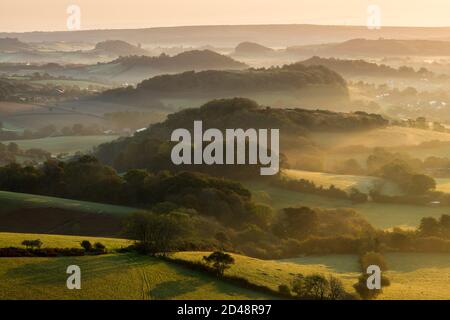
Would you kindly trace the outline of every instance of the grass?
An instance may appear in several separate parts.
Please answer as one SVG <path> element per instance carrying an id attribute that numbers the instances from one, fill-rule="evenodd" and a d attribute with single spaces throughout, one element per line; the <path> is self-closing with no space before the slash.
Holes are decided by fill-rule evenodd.
<path id="1" fill-rule="evenodd" d="M 416 145 L 423 142 L 433 140 L 446 141 L 450 141 L 450 134 L 427 130 L 394 126 L 390 126 L 385 128 L 381 128 L 355 133 L 314 133 L 312 136 L 313 140 L 323 146 L 334 148 L 359 145 L 371 148 L 376 147 L 400 147 Z"/>
<path id="2" fill-rule="evenodd" d="M 84 240 L 89 240 L 91 243 L 100 242 L 105 245 L 108 250 L 112 250 L 122 248 L 129 246 L 132 242 L 128 240 L 111 238 L 91 237 L 78 236 L 56 235 L 35 234 L 17 233 L 4 233 L 0 232 L 0 247 L 22 247 L 21 242 L 24 240 L 31 240 L 40 239 L 43 243 L 43 247 L 58 248 L 76 248 L 80 247 L 80 242 Z"/>
<path id="3" fill-rule="evenodd" d="M 379 299 L 450 299 L 450 254 L 389 253 L 385 255 L 390 270 L 385 274 L 391 280 L 391 286 L 385 288 Z M 275 261 L 266 261 L 233 254 L 236 263 L 227 272 L 233 275 L 247 278 L 252 282 L 276 289 L 281 284 L 290 284 L 295 274 L 301 273 L 305 275 L 315 273 L 321 273 L 325 275 L 333 274 L 342 281 L 347 291 L 354 293 L 353 285 L 360 274 L 357 255 L 342 255 L 308 256 L 291 259 Z M 192 261 L 198 261 L 208 253 L 194 252 L 175 253 L 175 257 Z"/>
<path id="4" fill-rule="evenodd" d="M 78 152 L 84 152 L 89 151 L 98 145 L 104 143 L 109 142 L 118 138 L 118 136 L 108 135 L 99 135 L 95 136 L 75 136 L 53 137 L 38 139 L 7 141 L 3 142 L 5 144 L 12 142 L 18 144 L 21 149 L 28 149 L 35 148 L 42 149 L 49 152 L 53 154 L 67 153 L 72 154 Z"/>
<path id="5" fill-rule="evenodd" d="M 0 299 L 105 299 L 190 299 L 194 300 L 209 299 L 267 299 L 273 297 L 252 290 L 244 289 L 217 279 L 207 274 L 158 259 L 129 253 L 131 254 L 112 254 L 96 256 L 49 258 L 0 258 Z M 119 247 L 127 244 L 127 240 L 100 238 L 0 233 L 0 246 L 17 245 L 22 239 L 41 239 L 47 246 L 79 247 L 79 241 L 87 239 L 93 242 L 100 241 L 110 249 Z M 82 290 L 67 290 L 66 285 L 67 275 L 66 270 L 69 265 L 77 265 L 81 268 Z"/>
<path id="6" fill-rule="evenodd" d="M 212 299 L 261 299 L 274 298 L 265 294 L 241 288 L 198 271 L 155 258 L 133 254 L 109 254 L 101 256 L 67 257 L 61 258 L 0 258 L 0 299 L 193 299 L 197 300 Z M 352 287 L 360 273 L 356 255 L 341 255 L 307 256 L 282 260 L 262 260 L 234 254 L 235 264 L 226 272 L 231 275 L 245 278 L 253 283 L 271 288 L 276 290 L 280 284 L 290 284 L 294 276 L 299 273 L 305 274 L 320 273 L 326 275 L 332 274 L 342 280 L 347 291 L 354 292 Z M 386 288 L 379 299 L 450 299 L 450 254 L 389 253 L 385 255 L 390 270 L 386 274 L 391 281 L 391 286 Z M 110 248 L 120 247 L 128 242 L 118 239 L 0 233 L 0 247 L 14 244 L 24 239 L 39 238 L 50 246 L 78 246 L 81 239 L 88 239 L 93 242 L 100 241 Z M 70 265 L 79 265 L 82 273 L 82 290 L 67 290 L 65 284 L 67 279 L 66 268 Z M 175 258 L 191 261 L 200 261 L 207 252 L 180 252 L 171 255 Z"/>
<path id="7" fill-rule="evenodd" d="M 383 229 L 388 229 L 397 226 L 408 228 L 414 228 L 418 226 L 422 217 L 439 217 L 443 214 L 448 213 L 448 208 L 442 207 L 435 207 L 395 204 L 390 204 L 369 202 L 361 204 L 353 204 L 349 201 L 341 199 L 335 199 L 309 194 L 302 193 L 271 186 L 260 182 L 248 181 L 243 184 L 251 190 L 253 194 L 259 194 L 263 192 L 269 196 L 269 201 L 265 200 L 260 200 L 256 197 L 257 201 L 266 202 L 275 208 L 280 209 L 291 206 L 307 206 L 315 208 L 353 208 L 369 221 L 373 226 Z"/>
<path id="8" fill-rule="evenodd" d="M 192 270 L 154 258 L 132 254 L 114 254 L 110 255 L 78 257 L 74 258 L 1 258 L 0 271 L 0 299 L 124 299 L 140 300 L 155 299 L 190 299 L 194 300 L 209 299 L 266 299 L 271 297 L 261 293 L 240 288 L 202 273 Z M 81 270 L 81 290 L 67 290 L 66 285 L 67 275 L 66 270 L 69 265 L 78 265 Z"/>
<path id="9" fill-rule="evenodd" d="M 34 208 L 38 207 L 47 208 L 56 208 L 81 211 L 91 213 L 105 213 L 119 215 L 123 215 L 139 210 L 134 208 L 121 206 L 90 202 L 51 197 L 28 194 L 0 191 L 0 211 L 12 210 L 24 208 Z"/>
<path id="10" fill-rule="evenodd" d="M 346 175 L 317 172 L 298 170 L 283 170 L 283 174 L 287 177 L 293 179 L 305 179 L 314 182 L 318 186 L 328 187 L 332 185 L 336 187 L 347 191 L 353 188 L 355 188 L 364 193 L 369 193 L 372 188 L 376 185 L 381 185 L 381 193 L 388 195 L 398 195 L 402 193 L 398 186 L 393 183 L 380 178 L 368 176 Z"/>

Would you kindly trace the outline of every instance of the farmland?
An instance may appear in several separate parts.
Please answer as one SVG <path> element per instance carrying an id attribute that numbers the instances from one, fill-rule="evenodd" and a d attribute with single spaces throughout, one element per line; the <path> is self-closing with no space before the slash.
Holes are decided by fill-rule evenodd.
<path id="1" fill-rule="evenodd" d="M 265 294 L 246 289 L 240 288 L 217 279 L 209 275 L 154 258 L 132 254 L 109 254 L 100 256 L 45 258 L 1 258 L 0 269 L 0 299 L 130 299 L 134 300 L 161 299 L 266 299 L 272 297 Z M 18 234 L 0 233 L 0 246 L 16 245 L 25 239 L 32 239 L 39 238 L 48 246 L 68 246 L 79 247 L 80 239 L 88 239 L 92 241 L 101 241 L 110 250 L 129 243 L 124 240 L 114 239 Z M 66 268 L 70 265 L 79 265 L 82 271 L 82 290 L 67 290 L 66 285 Z"/>
<path id="2" fill-rule="evenodd" d="M 369 221 L 375 227 L 383 229 L 388 229 L 397 226 L 409 228 L 414 228 L 418 226 L 422 218 L 430 216 L 435 217 L 448 213 L 448 208 L 440 207 L 394 204 L 368 202 L 360 204 L 354 204 L 349 201 L 341 199 L 336 199 L 315 195 L 302 193 L 288 190 L 272 186 L 259 182 L 250 181 L 243 184 L 257 195 L 263 192 L 269 196 L 269 199 L 257 200 L 267 202 L 275 208 L 280 209 L 291 206 L 308 206 L 314 208 L 353 208 Z"/>
<path id="3" fill-rule="evenodd" d="M 316 186 L 322 186 L 326 188 L 330 187 L 332 185 L 340 189 L 347 190 L 347 191 L 353 188 L 357 189 L 361 192 L 365 193 L 369 193 L 374 186 L 374 185 L 381 186 L 381 193 L 388 195 L 397 195 L 402 193 L 394 183 L 375 177 L 365 176 L 332 174 L 320 172 L 315 172 L 299 170 L 284 170 L 283 173 L 286 177 L 293 179 L 305 179 L 314 182 Z"/>
<path id="4" fill-rule="evenodd" d="M 75 248 L 80 246 L 80 242 L 84 240 L 88 240 L 92 242 L 100 242 L 106 246 L 110 250 L 126 247 L 132 243 L 128 240 L 111 238 L 93 237 L 83 237 L 77 236 L 57 235 L 36 234 L 16 233 L 4 233 L 0 232 L 0 247 L 19 246 L 23 240 L 40 239 L 43 243 L 43 248 Z"/>
<path id="5" fill-rule="evenodd" d="M 386 274 L 391 281 L 391 286 L 384 289 L 384 293 L 378 299 L 449 299 L 450 285 L 448 278 L 450 271 L 450 254 L 421 254 L 399 253 L 389 253 L 385 255 L 390 270 Z M 353 292 L 352 285 L 356 282 L 359 275 L 357 256 L 351 255 L 329 255 L 325 256 L 309 256 L 286 260 L 274 261 L 266 261 L 235 255 L 236 263 L 229 271 L 230 274 L 242 276 L 255 283 L 275 288 L 280 284 L 290 284 L 294 275 L 298 273 L 307 274 L 317 273 L 332 274 L 340 279 L 349 292 Z M 197 261 L 205 254 L 193 252 L 185 252 L 174 255 L 180 258 Z"/>
<path id="6" fill-rule="evenodd" d="M 85 152 L 89 151 L 97 145 L 115 140 L 118 136 L 110 135 L 98 135 L 96 136 L 75 136 L 53 137 L 38 139 L 24 140 L 8 141 L 2 142 L 5 143 L 14 142 L 22 149 L 28 149 L 35 148 L 42 149 L 49 152 L 53 154 L 59 154 L 63 153 L 72 154 L 78 152 Z"/>
<path id="7" fill-rule="evenodd" d="M 0 299 L 195 299 L 263 299 L 272 297 L 265 294 L 238 287 L 198 271 L 194 271 L 182 266 L 155 258 L 137 255 L 131 254 L 109 254 L 101 256 L 46 258 L 1 258 L 0 271 Z M 349 292 L 354 292 L 352 286 L 356 281 L 359 274 L 357 256 L 347 255 L 306 256 L 292 259 L 280 260 L 262 260 L 234 254 L 235 263 L 226 274 L 247 278 L 252 283 L 269 287 L 276 290 L 280 284 L 290 284 L 295 274 L 301 273 L 306 275 L 316 273 L 327 275 L 332 274 L 340 279 Z M 386 275 L 391 281 L 391 286 L 386 288 L 379 299 L 449 299 L 450 285 L 448 278 L 450 271 L 450 254 L 391 253 L 385 254 L 389 269 Z M 0 246 L 18 245 L 22 240 L 39 238 L 44 242 L 44 246 L 78 247 L 81 240 L 99 241 L 105 244 L 109 250 L 121 247 L 127 244 L 127 240 L 62 236 L 0 233 Z M 71 264 L 79 265 L 82 271 L 82 290 L 66 290 L 65 283 L 67 276 L 64 270 Z M 179 259 L 199 262 L 207 252 L 179 252 L 170 256 Z"/>

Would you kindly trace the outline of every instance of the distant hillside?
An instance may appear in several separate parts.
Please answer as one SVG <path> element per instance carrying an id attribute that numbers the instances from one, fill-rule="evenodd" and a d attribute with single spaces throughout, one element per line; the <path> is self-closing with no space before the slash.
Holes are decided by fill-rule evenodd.
<path id="1" fill-rule="evenodd" d="M 340 101 L 348 99 L 348 92 L 345 81 L 339 74 L 322 66 L 315 66 L 307 67 L 299 64 L 273 68 L 249 69 L 241 71 L 215 71 L 211 70 L 199 72 L 187 72 L 171 75 L 158 76 L 145 80 L 138 84 L 136 88 L 123 88 L 107 91 L 100 98 L 104 100 L 111 100 L 144 106 L 148 105 L 148 101 L 152 99 L 184 99 L 184 106 L 189 106 L 186 100 L 191 99 L 198 99 L 204 102 L 216 98 L 222 98 L 240 96 L 254 99 L 263 104 L 274 104 L 285 106 L 337 105 Z"/>
<path id="2" fill-rule="evenodd" d="M 190 51 L 186 51 L 172 57 L 162 53 L 159 57 L 136 56 L 121 57 L 111 62 L 110 64 L 120 63 L 128 67 L 149 67 L 156 70 L 171 72 L 176 71 L 202 70 L 217 69 L 242 69 L 248 67 L 243 63 L 239 62 L 231 58 L 209 50 L 194 50 Z"/>
<path id="3" fill-rule="evenodd" d="M 209 50 L 194 50 L 184 52 L 174 56 L 170 56 L 163 54 L 157 57 L 141 56 L 131 56 L 121 57 L 110 62 L 96 65 L 87 68 L 87 72 L 89 76 L 105 78 L 107 80 L 111 80 L 133 82 L 138 82 L 153 76 L 170 73 L 176 73 L 188 71 L 219 70 L 238 70 L 248 68 L 245 64 L 228 57 Z"/>
<path id="4" fill-rule="evenodd" d="M 387 39 L 379 39 L 375 40 L 365 39 L 353 39 L 340 43 L 333 43 L 315 46 L 303 46 L 291 47 L 287 49 L 287 53 L 302 55 L 338 56 L 392 56 L 399 55 L 422 56 L 450 56 L 450 41 L 424 40 L 409 40 Z"/>
<path id="5" fill-rule="evenodd" d="M 33 46 L 21 42 L 16 39 L 0 39 L 0 52 L 4 52 L 0 57 L 0 62 L 17 63 L 21 63 L 25 62 L 41 64 L 49 63 L 72 64 L 92 64 L 100 62 L 108 62 L 121 56 L 140 55 L 150 55 L 148 51 L 124 41 L 118 40 L 110 40 L 97 43 L 93 49 L 86 50 L 56 51 L 46 48 L 42 48 L 38 45 Z M 4 44 L 2 47 L 2 41 Z"/>
<path id="6" fill-rule="evenodd" d="M 321 65 L 326 67 L 345 76 L 362 76 L 385 77 L 416 77 L 418 78 L 432 75 L 432 73 L 425 69 L 417 71 L 409 67 L 401 67 L 398 69 L 382 64 L 371 63 L 364 60 L 350 60 L 331 58 L 322 58 L 316 56 L 298 63 L 307 66 Z"/>
<path id="7" fill-rule="evenodd" d="M 0 73 L 5 72 L 9 74 L 31 74 L 35 72 L 46 73 L 56 76 L 69 76 L 80 79 L 91 79 L 108 82 L 128 82 L 136 83 L 154 76 L 169 73 L 176 73 L 188 71 L 217 70 L 238 70 L 247 68 L 248 66 L 227 56 L 208 50 L 198 50 L 186 51 L 176 55 L 171 56 L 164 54 L 154 57 L 142 55 L 129 55 L 117 57 L 119 51 L 116 47 L 115 51 L 105 51 L 111 44 L 98 44 L 96 49 L 87 51 L 65 54 L 73 57 L 76 53 L 80 59 L 94 60 L 96 56 L 99 59 L 104 60 L 105 55 L 111 55 L 111 59 L 107 62 L 98 62 L 88 65 L 61 65 L 57 63 L 37 64 L 13 63 L 0 63 Z M 136 47 L 134 49 L 142 50 Z"/>
<path id="8" fill-rule="evenodd" d="M 97 44 L 93 50 L 95 52 L 104 52 L 110 55 L 124 56 L 135 55 L 148 55 L 149 52 L 137 46 L 132 45 L 124 41 L 118 40 L 107 40 L 109 41 L 104 41 Z"/>
<path id="9" fill-rule="evenodd" d="M 373 39 L 383 38 L 388 39 L 440 39 L 448 38 L 450 28 L 446 27 L 437 28 L 415 27 L 384 27 L 378 30 L 370 30 L 365 26 L 341 26 L 280 24 L 278 25 L 241 25 L 166 27 L 162 27 L 142 29 L 90 30 L 72 32 L 68 31 L 50 32 L 6 33 L 0 33 L 0 37 L 15 37 L 26 42 L 58 41 L 95 43 L 111 39 L 121 40 L 133 43 L 140 43 L 155 46 L 173 46 L 173 44 L 181 44 L 187 46 L 201 46 L 205 45 L 234 47 L 239 43 L 246 41 L 251 41 L 273 47 L 283 47 L 288 46 L 340 42 L 358 38 Z"/>
<path id="10" fill-rule="evenodd" d="M 170 157 L 170 148 L 167 143 L 173 130 L 180 128 L 192 130 L 194 120 L 202 120 L 204 131 L 208 128 L 216 128 L 222 130 L 229 128 L 240 128 L 244 129 L 253 128 L 258 129 L 276 128 L 280 129 L 280 151 L 283 152 L 293 147 L 298 149 L 302 143 L 300 136 L 306 137 L 313 132 L 339 132 L 362 131 L 387 125 L 387 120 L 378 115 L 361 112 L 351 113 L 339 113 L 322 110 L 288 109 L 280 109 L 261 106 L 252 100 L 241 98 L 223 99 L 210 101 L 199 108 L 187 109 L 169 115 L 167 119 L 163 122 L 151 125 L 147 130 L 137 133 L 132 137 L 118 140 L 99 146 L 95 155 L 105 163 L 113 165 L 120 171 L 135 168 L 146 168 L 154 170 L 168 169 L 179 170 L 192 170 L 192 167 L 173 166 Z M 249 173 L 245 167 L 211 166 L 204 168 L 195 165 L 195 170 L 204 170 L 213 175 L 234 176 L 241 177 Z"/>
<path id="11" fill-rule="evenodd" d="M 17 52 L 28 51 L 32 50 L 32 47 L 26 43 L 20 41 L 16 38 L 0 38 L 0 52 Z"/>
<path id="12" fill-rule="evenodd" d="M 276 51 L 272 49 L 264 46 L 257 43 L 249 42 L 242 42 L 236 47 L 234 52 L 233 55 L 238 56 L 264 56 L 272 54 Z"/>

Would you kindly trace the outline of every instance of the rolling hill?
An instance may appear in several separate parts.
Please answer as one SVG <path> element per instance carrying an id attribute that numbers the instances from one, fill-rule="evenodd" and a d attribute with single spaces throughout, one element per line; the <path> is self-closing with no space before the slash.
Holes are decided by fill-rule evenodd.
<path id="1" fill-rule="evenodd" d="M 390 39 L 382 38 L 376 39 L 364 38 L 357 38 L 337 43 L 324 44 L 313 46 L 300 46 L 287 48 L 287 52 L 291 54 L 295 54 L 303 56 L 313 55 L 328 56 L 365 56 L 369 57 L 382 56 L 450 56 L 450 41 L 430 40 L 394 39 Z M 423 39 L 429 39 L 427 37 Z"/>
<path id="2" fill-rule="evenodd" d="M 82 30 L 78 32 L 63 31 L 53 32 L 0 33 L 0 37 L 15 37 L 22 41 L 29 42 L 56 41 L 96 43 L 110 39 L 114 39 L 157 46 L 168 46 L 181 41 L 184 45 L 207 45 L 233 47 L 239 43 L 251 40 L 258 43 L 263 43 L 269 46 L 288 46 L 337 42 L 341 42 L 357 38 L 374 39 L 384 38 L 389 39 L 443 39 L 448 38 L 450 28 L 446 27 L 429 28 L 423 27 L 384 27 L 379 30 L 370 30 L 365 26 L 345 26 L 301 24 L 266 24 L 264 25 L 224 25 L 202 26 L 159 27 L 143 29 L 88 30 Z"/>
<path id="3" fill-rule="evenodd" d="M 411 68 L 406 68 L 396 69 L 386 65 L 373 63 L 362 60 L 350 60 L 331 58 L 322 58 L 315 56 L 311 58 L 300 62 L 303 65 L 307 66 L 320 65 L 324 66 L 346 77 L 359 76 L 376 77 L 415 78 L 428 77 L 432 75 L 432 73 L 424 69 L 417 72 Z"/>
<path id="4" fill-rule="evenodd" d="M 174 299 L 269 299 L 274 297 L 258 291 L 243 288 L 200 271 L 194 271 L 171 261 L 128 253 L 124 254 L 114 253 L 98 256 L 47 258 L 1 258 L 0 271 L 0 299 L 55 299 L 59 300 L 72 299 L 111 299 L 115 300 L 128 299 L 137 300 Z M 352 286 L 357 280 L 359 273 L 357 255 L 331 255 L 307 256 L 283 260 L 262 260 L 234 254 L 235 263 L 226 273 L 231 276 L 236 276 L 247 279 L 250 283 L 276 290 L 280 284 L 290 285 L 294 275 L 301 273 L 305 275 L 317 273 L 335 276 L 342 281 L 346 290 L 354 292 Z M 446 280 L 450 267 L 450 255 L 444 254 L 387 253 L 386 258 L 390 270 L 386 273 L 392 284 L 384 290 L 378 299 L 448 299 L 449 286 Z M 101 241 L 110 251 L 127 245 L 129 241 L 118 239 L 74 237 L 33 234 L 17 234 L 0 233 L 0 246 L 19 246 L 24 239 L 41 239 L 46 247 L 78 247 L 81 240 Z M 81 290 L 72 291 L 65 289 L 67 265 L 79 265 L 83 273 Z M 180 252 L 169 255 L 169 258 L 198 262 L 209 252 Z"/>
<path id="5" fill-rule="evenodd" d="M 32 47 L 26 43 L 20 41 L 16 38 L 0 38 L 0 52 L 19 52 L 28 51 L 32 50 Z"/>
<path id="6" fill-rule="evenodd" d="M 301 105 L 305 107 L 316 107 L 317 105 L 335 107 L 341 106 L 348 98 L 348 90 L 344 79 L 338 74 L 322 66 L 315 66 L 307 67 L 297 64 L 274 68 L 249 69 L 237 71 L 231 70 L 212 70 L 196 72 L 192 71 L 170 75 L 157 76 L 143 81 L 134 88 L 122 88 L 106 91 L 98 98 L 104 101 L 120 101 L 125 104 L 132 104 L 144 106 L 153 100 L 158 99 L 183 108 L 197 106 L 215 98 L 229 98 L 240 96 L 254 99 L 260 103 L 275 106 L 292 107 Z"/>
<path id="7" fill-rule="evenodd" d="M 252 42 L 243 42 L 239 44 L 238 44 L 232 54 L 234 56 L 239 56 L 264 57 L 272 54 L 276 51 L 274 49 Z"/>
<path id="8" fill-rule="evenodd" d="M 184 72 L 186 71 L 219 70 L 235 70 L 246 69 L 246 65 L 231 58 L 217 53 L 210 50 L 194 50 L 183 52 L 174 56 L 162 55 L 155 57 L 132 55 L 124 56 L 107 63 L 103 63 L 78 69 L 73 71 L 80 73 L 79 77 L 90 77 L 109 81 L 124 82 L 138 82 L 156 75 Z"/>

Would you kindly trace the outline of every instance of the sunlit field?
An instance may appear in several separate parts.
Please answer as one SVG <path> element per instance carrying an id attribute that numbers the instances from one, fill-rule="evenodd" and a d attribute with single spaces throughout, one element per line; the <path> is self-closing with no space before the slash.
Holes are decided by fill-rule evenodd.
<path id="1" fill-rule="evenodd" d="M 134 242 L 128 240 L 111 238 L 93 237 L 58 235 L 35 234 L 17 233 L 8 233 L 0 232 L 0 247 L 20 247 L 23 240 L 32 240 L 39 239 L 43 242 L 42 248 L 75 248 L 80 247 L 81 241 L 86 240 L 93 242 L 100 242 L 106 246 L 109 251 L 126 247 Z"/>
<path id="2" fill-rule="evenodd" d="M 296 180 L 303 179 L 314 182 L 316 186 L 323 186 L 325 189 L 333 185 L 338 188 L 348 191 L 353 188 L 354 188 L 364 193 L 368 193 L 373 189 L 375 185 L 381 186 L 381 193 L 388 195 L 397 195 L 402 193 L 397 186 L 393 183 L 380 178 L 367 176 L 347 175 L 332 174 L 328 173 L 299 170 L 283 170 L 283 175 L 288 178 Z"/>
<path id="3" fill-rule="evenodd" d="M 414 228 L 418 226 L 422 218 L 430 216 L 438 218 L 443 214 L 449 213 L 446 207 L 419 206 L 413 205 L 389 204 L 369 202 L 361 204 L 354 204 L 349 201 L 341 199 L 336 199 L 315 195 L 302 193 L 283 189 L 265 184 L 256 182 L 247 182 L 243 184 L 248 187 L 255 194 L 262 192 L 269 195 L 269 200 L 263 199 L 275 208 L 280 209 L 292 206 L 308 206 L 314 208 L 353 208 L 369 221 L 375 227 L 383 229 L 389 229 L 397 226 L 407 228 Z M 261 201 L 258 197 L 256 201 Z"/>
<path id="4" fill-rule="evenodd" d="M 446 141 L 450 141 L 450 134 L 427 130 L 395 126 L 390 126 L 385 128 L 369 130 L 364 132 L 352 133 L 314 133 L 312 136 L 315 141 L 321 145 L 332 148 L 338 148 L 348 146 L 363 146 L 371 148 L 376 147 L 390 147 L 416 145 L 423 142 L 435 140 Z"/>

